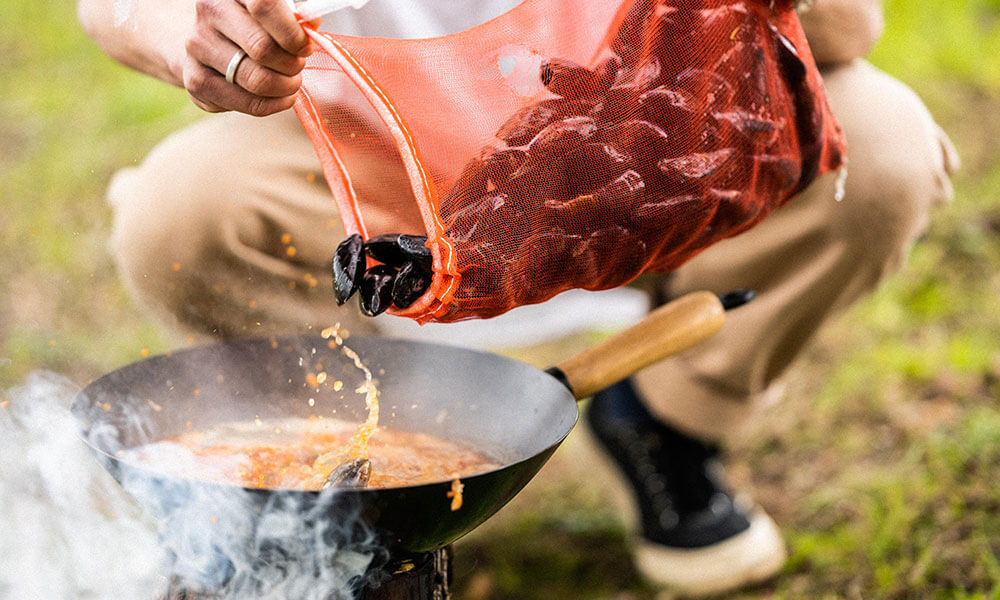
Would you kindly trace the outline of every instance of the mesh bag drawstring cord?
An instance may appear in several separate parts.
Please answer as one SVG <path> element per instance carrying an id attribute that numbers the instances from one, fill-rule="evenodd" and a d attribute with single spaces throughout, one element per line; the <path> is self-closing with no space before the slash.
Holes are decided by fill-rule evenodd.
<path id="1" fill-rule="evenodd" d="M 433 258 L 433 267 L 436 274 L 427 293 L 406 309 L 395 309 L 393 314 L 424 322 L 446 312 L 460 278 L 456 268 L 454 247 L 444 235 L 444 227 L 436 211 L 438 202 L 435 186 L 431 184 L 412 135 L 393 103 L 365 69 L 343 45 L 305 25 L 304 29 L 311 39 L 334 60 L 377 113 L 392 137 L 400 153 L 428 235 L 428 242 Z M 329 168 L 338 174 L 339 192 L 334 194 L 347 235 L 358 233 L 364 238 L 370 237 L 365 227 L 362 213 L 347 170 L 338 155 L 335 144 L 322 128 L 314 125 L 321 121 L 315 103 L 307 90 L 302 87 L 294 109 L 315 135 L 324 140 L 323 148 L 318 150 L 325 170 Z"/>

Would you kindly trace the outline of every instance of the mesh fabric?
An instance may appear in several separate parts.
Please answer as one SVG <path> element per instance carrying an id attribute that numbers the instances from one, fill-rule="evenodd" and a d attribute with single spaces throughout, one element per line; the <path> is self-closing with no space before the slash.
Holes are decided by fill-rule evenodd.
<path id="1" fill-rule="evenodd" d="M 527 0 L 502 16 L 458 34 L 421 40 L 391 40 L 309 32 L 320 48 L 308 61 L 296 110 L 318 152 L 346 231 L 368 237 L 389 231 L 426 235 L 434 258 L 434 277 L 428 292 L 409 308 L 390 312 L 425 322 L 491 317 L 521 305 L 540 302 L 571 288 L 597 290 L 621 286 L 646 271 L 672 271 L 710 245 L 754 226 L 820 175 L 842 165 L 845 141 L 824 97 L 821 81 L 790 0 L 626 0 L 622 3 Z M 410 189 L 356 190 L 352 181 L 370 181 L 391 175 L 408 178 Z M 350 172 L 341 156 L 356 153 L 379 158 L 373 173 Z"/>

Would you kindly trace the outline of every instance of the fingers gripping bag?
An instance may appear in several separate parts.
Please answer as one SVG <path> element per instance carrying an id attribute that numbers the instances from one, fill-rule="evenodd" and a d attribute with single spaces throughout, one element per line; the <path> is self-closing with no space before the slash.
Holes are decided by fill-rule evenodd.
<path id="1" fill-rule="evenodd" d="M 596 290 L 621 286 L 646 271 L 670 272 L 713 243 L 751 228 L 822 174 L 842 166 L 845 147 L 791 0 L 649 0 L 601 1 L 527 0 L 495 19 L 451 36 L 413 40 L 353 37 L 308 30 L 319 49 L 309 58 L 295 108 L 319 156 L 348 237 L 337 249 L 333 267 L 339 302 L 360 286 L 362 310 L 371 315 L 384 310 L 425 323 L 491 317 L 521 305 L 542 302 L 572 287 Z"/>

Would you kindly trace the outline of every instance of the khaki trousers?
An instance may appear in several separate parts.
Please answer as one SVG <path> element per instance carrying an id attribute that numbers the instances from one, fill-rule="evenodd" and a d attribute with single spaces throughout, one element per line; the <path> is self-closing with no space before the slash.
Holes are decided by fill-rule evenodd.
<path id="1" fill-rule="evenodd" d="M 703 288 L 718 292 L 742 286 L 758 290 L 755 301 L 730 313 L 723 330 L 706 344 L 638 374 L 637 381 L 653 412 L 679 427 L 704 437 L 720 438 L 745 419 L 759 397 L 775 383 L 813 334 L 832 315 L 874 289 L 884 276 L 900 266 L 912 242 L 926 227 L 931 207 L 951 196 L 948 174 L 954 151 L 917 97 L 904 85 L 860 60 L 823 72 L 828 95 L 847 136 L 849 162 L 845 199 L 834 201 L 835 174 L 824 177 L 753 230 L 709 248 L 669 277 L 649 277 L 644 283 L 665 297 Z M 343 234 L 313 149 L 291 111 L 261 119 L 235 114 L 214 115 L 178 132 L 157 146 L 140 166 L 118 172 L 108 193 L 115 212 L 111 248 L 125 284 L 137 300 L 183 337 L 230 336 L 302 332 L 339 322 L 354 332 L 377 333 L 376 322 L 362 318 L 354 302 L 338 308 L 333 300 L 328 262 Z M 405 180 L 378 169 L 377 158 L 356 150 L 343 157 L 351 174 L 371 172 L 379 176 L 354 180 L 361 197 L 408 192 Z"/>

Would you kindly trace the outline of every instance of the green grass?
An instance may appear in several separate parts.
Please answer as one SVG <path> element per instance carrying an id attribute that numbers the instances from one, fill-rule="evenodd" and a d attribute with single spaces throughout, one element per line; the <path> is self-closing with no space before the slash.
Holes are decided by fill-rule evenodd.
<path id="1" fill-rule="evenodd" d="M 128 303 L 105 248 L 111 214 L 102 197 L 111 174 L 117 169 L 138 162 L 155 142 L 196 114 L 182 92 L 112 64 L 78 28 L 71 2 L 36 2 L 8 2 L 0 6 L 0 27 L 5 33 L 0 49 L 4 57 L 0 70 L 0 197 L 4 209 L 0 219 L 0 356 L 10 360 L 0 365 L 0 386 L 5 387 L 21 380 L 30 369 L 49 368 L 84 379 L 138 357 L 142 348 L 163 349 L 162 335 Z"/>
<path id="2" fill-rule="evenodd" d="M 792 558 L 779 580 L 732 596 L 742 598 L 1000 598 L 1000 204 L 1000 1 L 920 2 L 893 0 L 886 5 L 888 27 L 872 61 L 914 87 L 958 146 L 965 165 L 955 180 L 956 201 L 936 213 L 930 235 L 916 246 L 907 265 L 878 292 L 826 329 L 791 375 L 787 401 L 768 410 L 731 449 L 730 474 L 775 516 L 787 537 Z M 128 300 L 105 248 L 111 217 L 102 195 L 113 171 L 138 161 L 167 133 L 199 116 L 184 93 L 112 64 L 78 29 L 70 2 L 0 2 L 0 220 L 0 389 L 21 382 L 32 369 L 50 369 L 83 381 L 139 357 L 141 349 L 164 350 L 168 343 L 159 329 Z M 634 573 L 626 528 L 584 478 L 560 476 L 537 481 L 493 525 L 457 544 L 456 585 L 462 598 L 653 598 L 657 593 Z"/>

